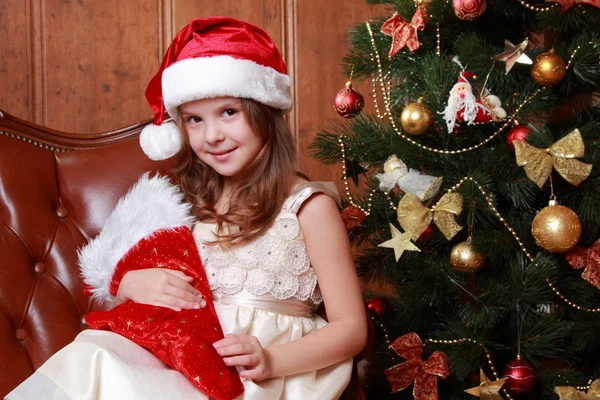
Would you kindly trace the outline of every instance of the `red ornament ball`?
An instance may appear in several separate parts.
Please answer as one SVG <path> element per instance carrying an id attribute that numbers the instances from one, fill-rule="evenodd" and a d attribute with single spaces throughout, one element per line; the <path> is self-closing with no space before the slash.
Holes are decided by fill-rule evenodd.
<path id="1" fill-rule="evenodd" d="M 354 118 L 360 113 L 364 106 L 364 98 L 361 93 L 353 88 L 350 82 L 347 82 L 345 87 L 337 93 L 334 103 L 334 107 L 338 114 L 345 118 Z"/>
<path id="2" fill-rule="evenodd" d="M 374 297 L 369 299 L 367 303 L 367 309 L 378 316 L 381 317 L 390 309 L 391 305 L 389 301 L 385 298 L 379 297 Z"/>
<path id="3" fill-rule="evenodd" d="M 347 207 L 341 211 L 341 216 L 347 230 L 348 232 L 353 228 L 361 226 L 363 221 L 365 220 L 366 216 L 365 212 L 361 209 L 352 205 Z"/>
<path id="4" fill-rule="evenodd" d="M 485 12 L 487 5 L 486 0 L 453 0 L 453 5 L 454 11 L 457 17 L 463 20 L 468 21 L 472 21 L 478 18 Z"/>
<path id="5" fill-rule="evenodd" d="M 431 238 L 434 234 L 435 230 L 434 231 L 433 225 L 429 225 L 418 238 L 417 240 L 418 242 L 422 242 L 427 240 Z"/>
<path id="6" fill-rule="evenodd" d="M 535 383 L 536 373 L 532 366 L 518 357 L 517 359 L 507 364 L 503 371 L 503 377 L 509 378 L 508 379 L 504 387 L 507 388 L 516 395 L 526 393 L 531 391 Z"/>
<path id="7" fill-rule="evenodd" d="M 513 140 L 525 140 L 530 133 L 528 126 L 524 124 L 519 124 L 510 129 L 506 138 L 506 142 L 510 150 L 514 152 L 514 147 Z"/>

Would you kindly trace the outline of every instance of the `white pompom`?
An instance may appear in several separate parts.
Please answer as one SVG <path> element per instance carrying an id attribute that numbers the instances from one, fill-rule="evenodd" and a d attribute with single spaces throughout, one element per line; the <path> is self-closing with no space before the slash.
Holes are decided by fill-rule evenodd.
<path id="1" fill-rule="evenodd" d="M 502 119 L 503 119 L 507 117 L 507 113 L 506 112 L 503 108 L 499 107 L 497 107 L 493 110 L 495 118 Z"/>
<path id="2" fill-rule="evenodd" d="M 502 104 L 500 100 L 497 96 L 493 95 L 487 95 L 486 97 L 489 104 L 495 107 L 500 107 Z"/>
<path id="3" fill-rule="evenodd" d="M 167 122 L 159 126 L 152 124 L 145 127 L 140 134 L 140 145 L 145 154 L 151 159 L 156 161 L 170 158 L 180 151 L 182 144 L 181 136 L 177 125 L 173 122 Z"/>

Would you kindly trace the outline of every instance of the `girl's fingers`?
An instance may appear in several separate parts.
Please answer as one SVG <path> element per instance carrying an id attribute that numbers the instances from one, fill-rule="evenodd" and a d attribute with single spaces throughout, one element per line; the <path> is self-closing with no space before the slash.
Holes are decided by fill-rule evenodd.
<path id="1" fill-rule="evenodd" d="M 264 371 L 257 369 L 259 368 L 253 368 L 255 369 L 250 369 L 244 370 L 239 372 L 239 376 L 242 378 L 249 380 L 259 380 L 263 379 L 263 377 Z"/>
<path id="2" fill-rule="evenodd" d="M 167 282 L 171 285 L 185 290 L 196 296 L 202 297 L 199 291 L 194 288 L 191 284 L 193 278 L 184 274 L 180 271 L 176 271 L 166 270 L 171 273 Z"/>
<path id="3" fill-rule="evenodd" d="M 216 348 L 227 346 L 241 341 L 241 335 L 229 334 L 226 337 L 212 344 Z"/>
<path id="4" fill-rule="evenodd" d="M 173 270 L 169 269 L 163 269 L 168 273 L 186 281 L 189 282 L 193 281 L 194 278 L 190 276 L 185 274 L 184 272 L 180 271 Z"/>
<path id="5" fill-rule="evenodd" d="M 219 355 L 223 357 L 229 356 L 246 355 L 255 354 L 255 348 L 251 344 L 245 343 L 236 343 L 233 344 L 216 348 Z"/>
<path id="6" fill-rule="evenodd" d="M 201 304 L 196 303 L 187 301 L 171 295 L 167 294 L 163 294 L 158 296 L 157 301 L 158 302 L 165 304 L 170 308 L 175 309 L 179 309 L 175 311 L 179 311 L 182 309 L 196 309 L 201 308 Z"/>
<path id="7" fill-rule="evenodd" d="M 175 286 L 170 285 L 165 288 L 164 293 L 188 302 L 201 305 L 203 301 L 205 305 L 205 302 L 202 298 L 183 289 Z"/>
<path id="8" fill-rule="evenodd" d="M 241 366 L 252 367 L 257 365 L 259 361 L 258 357 L 254 354 L 246 354 L 248 355 L 243 355 L 231 357 L 227 357 L 223 359 L 227 366 Z"/>

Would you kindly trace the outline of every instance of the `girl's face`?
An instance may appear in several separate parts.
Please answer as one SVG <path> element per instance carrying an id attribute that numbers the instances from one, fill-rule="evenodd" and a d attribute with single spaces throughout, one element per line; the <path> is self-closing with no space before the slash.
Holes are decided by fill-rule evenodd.
<path id="1" fill-rule="evenodd" d="M 185 130 L 189 138 L 191 148 L 203 163 L 212 168 L 225 179 L 225 184 L 233 184 L 242 180 L 251 172 L 248 168 L 258 155 L 263 146 L 263 141 L 249 124 L 247 118 L 242 109 L 240 100 L 232 97 L 220 97 L 197 100 L 183 104 L 179 108 Z"/>

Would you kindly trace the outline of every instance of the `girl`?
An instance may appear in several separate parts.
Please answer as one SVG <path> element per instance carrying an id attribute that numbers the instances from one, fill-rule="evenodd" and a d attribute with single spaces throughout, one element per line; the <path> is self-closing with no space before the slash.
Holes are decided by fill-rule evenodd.
<path id="1" fill-rule="evenodd" d="M 337 207 L 338 196 L 333 185 L 308 182 L 296 176 L 296 145 L 282 115 L 292 107 L 289 78 L 279 52 L 266 32 L 248 23 L 224 16 L 194 20 L 176 36 L 169 48 L 158 73 L 149 84 L 146 96 L 155 115 L 155 125 L 146 128 L 140 138 L 142 149 L 151 159 L 164 159 L 176 154 L 175 175 L 198 221 L 193 230 L 211 288 L 217 313 L 226 337 L 213 345 L 227 366 L 238 366 L 245 390 L 243 399 L 337 399 L 350 379 L 353 356 L 359 353 L 366 343 L 366 315 L 345 229 Z M 104 343 L 92 353 L 107 361 L 105 367 L 119 372 L 111 375 L 109 385 L 121 385 L 122 398 L 201 399 L 206 398 L 185 380 L 165 368 L 135 362 L 141 348 L 119 337 L 110 345 Z M 189 276 L 159 268 L 130 271 L 122 278 L 116 297 L 117 304 L 127 301 L 163 306 L 177 310 L 202 307 L 205 303 L 192 286 Z M 76 392 L 91 398 L 102 398 L 101 384 Z M 313 313 L 323 301 L 326 305 L 328 324 Z M 165 109 L 177 123 L 163 123 Z M 53 357 L 68 351 L 69 346 Z"/>

